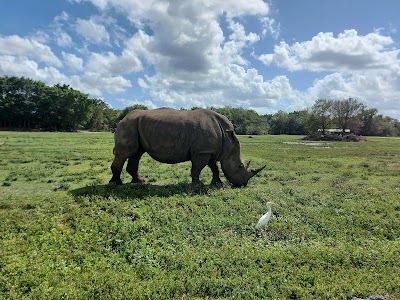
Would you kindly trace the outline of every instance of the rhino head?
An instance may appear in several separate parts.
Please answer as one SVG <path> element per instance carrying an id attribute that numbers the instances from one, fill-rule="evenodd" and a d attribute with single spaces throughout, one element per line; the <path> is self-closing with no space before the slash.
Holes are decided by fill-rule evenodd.
<path id="1" fill-rule="evenodd" d="M 231 184 L 235 187 L 241 187 L 246 186 L 250 178 L 254 176 L 266 167 L 266 166 L 254 170 L 250 168 L 250 161 L 247 163 L 241 161 L 240 154 L 240 144 L 237 138 L 232 131 L 232 132 L 227 131 L 230 142 L 225 146 L 228 147 L 224 150 L 228 153 L 221 162 L 221 167 L 223 172 L 225 176 Z"/>
<path id="2" fill-rule="evenodd" d="M 266 167 L 266 166 L 254 170 L 249 167 L 250 163 L 250 160 L 248 163 L 242 162 L 238 163 L 234 164 L 236 163 L 232 162 L 226 163 L 221 162 L 221 167 L 223 171 L 225 176 L 231 184 L 235 187 L 242 187 L 246 186 L 250 178 L 254 176 Z"/>

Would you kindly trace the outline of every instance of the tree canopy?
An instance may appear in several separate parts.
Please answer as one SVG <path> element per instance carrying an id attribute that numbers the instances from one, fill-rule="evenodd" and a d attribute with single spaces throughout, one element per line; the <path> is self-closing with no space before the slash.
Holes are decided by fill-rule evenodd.
<path id="1" fill-rule="evenodd" d="M 50 87 L 41 82 L 22 77 L 11 77 L 5 76 L 0 78 L 0 127 L 27 130 L 38 129 L 36 130 L 67 131 L 82 129 L 97 131 L 108 131 L 113 129 L 119 121 L 131 111 L 137 109 L 147 109 L 147 107 L 139 104 L 127 107 L 122 110 L 113 109 L 103 100 L 89 98 L 89 96 L 66 85 L 57 84 Z M 387 116 L 380 115 L 376 109 L 367 107 L 356 99 L 350 98 L 338 100 L 317 99 L 311 108 L 306 110 L 290 112 L 279 111 L 274 114 L 260 115 L 253 110 L 231 107 L 209 108 L 224 115 L 233 123 L 236 133 L 252 135 L 263 134 L 292 134 L 305 135 L 326 134 L 326 130 L 330 128 L 336 128 L 341 130 L 350 129 L 352 133 L 364 135 L 387 136 L 400 136 L 400 125 L 399 121 Z"/>

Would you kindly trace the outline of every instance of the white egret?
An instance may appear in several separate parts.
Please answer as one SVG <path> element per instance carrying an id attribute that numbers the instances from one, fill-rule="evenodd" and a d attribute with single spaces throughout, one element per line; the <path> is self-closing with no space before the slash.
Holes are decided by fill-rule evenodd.
<path id="1" fill-rule="evenodd" d="M 266 205 L 267 203 L 268 212 L 263 215 L 259 220 L 256 226 L 254 227 L 257 229 L 267 224 L 272 214 L 271 206 L 271 202 L 267 202 Z"/>

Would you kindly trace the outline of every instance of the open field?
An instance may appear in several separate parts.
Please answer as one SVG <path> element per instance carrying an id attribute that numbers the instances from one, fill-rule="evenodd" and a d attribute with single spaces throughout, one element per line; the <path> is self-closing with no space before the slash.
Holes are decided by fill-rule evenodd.
<path id="1" fill-rule="evenodd" d="M 266 169 L 250 181 L 246 188 L 233 189 L 227 185 L 218 188 L 209 186 L 211 172 L 204 168 L 201 178 L 206 186 L 193 189 L 190 184 L 190 164 L 167 165 L 156 162 L 147 156 L 143 157 L 140 170 L 147 183 L 140 185 L 128 184 L 118 187 L 106 185 L 111 176 L 109 168 L 112 158 L 113 138 L 111 133 L 34 133 L 0 132 L 0 299 L 231 299 L 348 299 L 379 294 L 400 300 L 400 138 L 368 138 L 367 142 L 356 143 L 303 141 L 297 136 L 271 136 L 241 137 L 243 160 L 251 159 L 254 168 L 267 164 Z M 268 225 L 260 230 L 253 229 L 260 216 L 265 213 L 267 201 L 272 201 L 273 215 Z M 125 170 L 122 178 L 125 183 L 131 181 Z"/>

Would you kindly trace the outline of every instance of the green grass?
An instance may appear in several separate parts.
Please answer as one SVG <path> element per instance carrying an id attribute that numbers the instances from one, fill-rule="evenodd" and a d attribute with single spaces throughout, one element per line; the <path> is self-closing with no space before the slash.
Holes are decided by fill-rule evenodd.
<path id="1" fill-rule="evenodd" d="M 128 184 L 118 187 L 106 185 L 111 176 L 109 168 L 112 160 L 113 136 L 109 133 L 34 133 L 0 132 L 0 299 L 202 299 L 348 299 L 378 294 L 400 300 L 400 138 L 368 138 L 367 142 L 355 143 L 333 142 L 305 142 L 295 136 L 257 136 L 252 139 L 241 137 L 243 160 L 251 159 L 254 168 L 266 164 L 267 168 L 242 189 L 232 189 L 228 185 L 218 188 L 209 186 L 211 172 L 205 168 L 200 177 L 206 186 L 194 188 L 190 185 L 190 163 L 167 165 L 156 162 L 144 155 L 140 170 L 147 183 L 140 185 Z M 265 213 L 267 201 L 272 201 L 273 215 L 268 225 L 260 230 L 253 229 L 260 216 Z M 122 179 L 128 183 L 130 179 L 124 170 Z"/>

